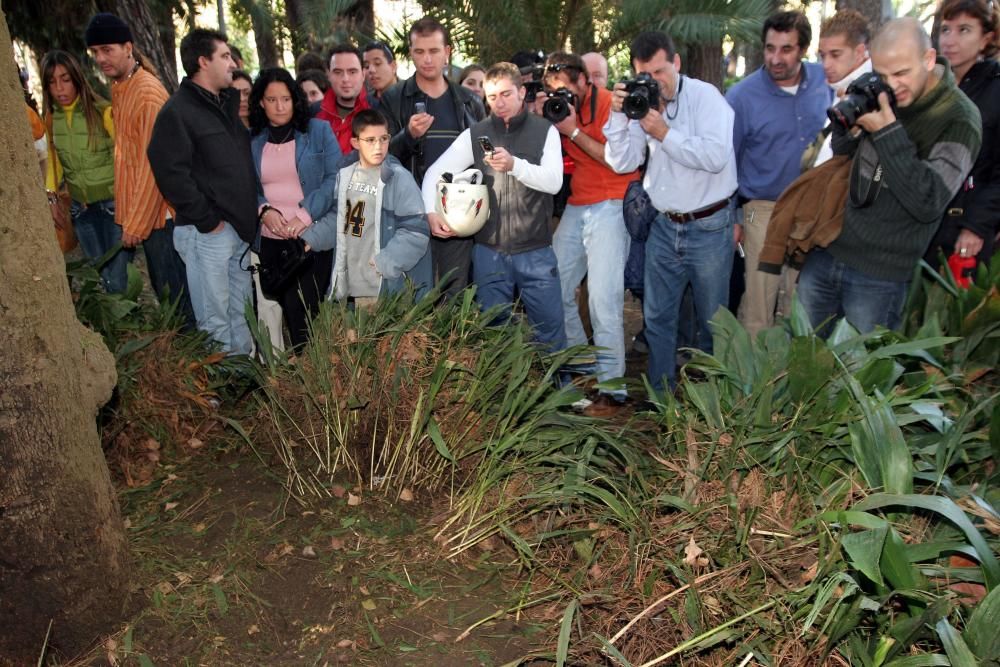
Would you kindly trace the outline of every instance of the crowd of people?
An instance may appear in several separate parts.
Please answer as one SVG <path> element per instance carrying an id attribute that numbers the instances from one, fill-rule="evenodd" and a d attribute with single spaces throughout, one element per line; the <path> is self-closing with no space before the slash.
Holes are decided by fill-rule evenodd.
<path id="1" fill-rule="evenodd" d="M 738 303 L 738 316 L 753 336 L 788 313 L 794 293 L 821 332 L 841 316 L 862 332 L 898 326 L 909 280 L 919 260 L 957 257 L 963 273 L 991 258 L 1000 222 L 1000 83 L 998 11 L 993 0 L 944 0 L 935 21 L 935 43 L 914 18 L 889 20 L 874 36 L 862 14 L 844 9 L 822 22 L 817 64 L 805 59 L 813 31 L 802 13 L 784 10 L 767 18 L 760 34 L 765 63 L 726 91 L 687 75 L 669 34 L 643 31 L 630 42 L 631 79 L 608 87 L 608 62 L 602 54 L 519 52 L 507 62 L 469 66 L 454 75 L 450 31 L 431 16 L 415 21 L 407 34 L 414 75 L 398 80 L 396 52 L 382 42 L 336 45 L 325 59 L 306 53 L 296 61 L 296 74 L 270 67 L 250 77 L 222 33 L 194 28 L 180 42 L 184 79 L 171 97 L 136 48 L 129 25 L 111 13 L 94 15 L 84 36 L 92 58 L 111 85 L 110 103 L 95 92 L 74 55 L 54 50 L 42 58 L 43 110 L 34 130 L 57 229 L 71 224 L 85 256 L 98 261 L 107 291 L 123 291 L 134 248 L 142 244 L 154 292 L 177 301 L 191 326 L 206 331 L 230 354 L 252 354 L 254 346 L 246 318 L 251 305 L 274 347 L 297 349 L 308 342 L 311 320 L 324 298 L 344 299 L 361 308 L 409 283 L 420 292 L 438 286 L 446 299 L 475 284 L 477 302 L 508 317 L 518 304 L 540 345 L 552 350 L 593 342 L 596 352 L 584 367 L 598 382 L 584 409 L 590 416 L 613 416 L 626 401 L 624 299 L 630 264 L 643 267 L 627 286 L 642 297 L 649 382 L 659 392 L 676 385 L 678 346 L 713 349 L 709 321 L 720 307 Z M 746 285 L 741 298 L 733 299 L 733 283 Z M 461 189 L 483 195 L 459 201 Z"/>

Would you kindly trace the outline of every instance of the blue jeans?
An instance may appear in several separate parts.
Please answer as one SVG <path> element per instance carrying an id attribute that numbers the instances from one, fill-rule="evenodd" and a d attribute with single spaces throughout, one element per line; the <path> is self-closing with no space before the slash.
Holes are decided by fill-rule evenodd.
<path id="1" fill-rule="evenodd" d="M 71 215 L 75 234 L 86 257 L 94 263 L 111 249 L 121 244 L 122 229 L 115 221 L 115 200 L 104 200 L 85 205 L 79 203 L 74 200 L 71 204 Z M 112 293 L 120 293 L 126 290 L 128 281 L 127 266 L 134 254 L 131 250 L 121 249 L 104 264 L 100 271 L 102 281 L 107 292 Z"/>
<path id="2" fill-rule="evenodd" d="M 178 300 L 177 313 L 183 317 L 186 331 L 196 329 L 196 322 L 187 285 L 184 263 L 174 246 L 173 238 L 174 228 L 174 220 L 167 218 L 165 227 L 152 230 L 148 238 L 142 244 L 147 263 L 147 268 L 153 292 L 161 299 Z"/>
<path id="3" fill-rule="evenodd" d="M 625 376 L 624 305 L 624 272 L 629 250 L 630 239 L 624 223 L 622 200 L 616 199 L 585 206 L 567 205 L 553 238 L 553 249 L 557 258 L 562 289 L 562 301 L 568 345 L 584 345 L 588 343 L 574 293 L 586 275 L 588 280 L 589 308 L 593 332 L 593 342 L 597 349 L 596 375 L 599 383 Z"/>
<path id="4" fill-rule="evenodd" d="M 677 224 L 661 213 L 654 221 L 646 243 L 644 315 L 649 352 L 648 375 L 652 387 L 661 391 L 668 382 L 671 387 L 676 383 L 676 356 L 678 327 L 682 298 L 686 288 L 690 283 L 693 300 L 698 342 L 710 353 L 712 349 L 712 339 L 709 321 L 719 308 L 727 305 L 734 250 L 732 209 L 728 207 L 705 218 Z"/>
<path id="5" fill-rule="evenodd" d="M 248 246 L 229 223 L 224 223 L 221 231 L 214 233 L 201 233 L 192 225 L 179 225 L 174 228 L 174 245 L 185 265 L 191 301 L 199 329 L 207 333 L 222 345 L 223 350 L 231 354 L 250 354 L 253 349 L 252 339 L 245 316 L 246 305 L 252 300 L 251 274 L 240 267 L 240 259 Z"/>
<path id="6" fill-rule="evenodd" d="M 895 330 L 901 323 L 901 313 L 907 293 L 908 281 L 899 282 L 874 278 L 852 268 L 835 258 L 827 250 L 821 248 L 811 251 L 800 274 L 797 294 L 813 326 L 822 335 L 827 335 L 834 320 L 843 316 L 861 333 L 871 332 L 878 325 Z"/>
<path id="7" fill-rule="evenodd" d="M 498 252 L 480 244 L 474 244 L 472 257 L 473 277 L 477 287 L 476 298 L 484 310 L 499 305 L 508 306 L 513 303 L 516 287 L 537 341 L 547 346 L 550 351 L 557 351 L 566 347 L 566 339 L 560 295 L 560 281 L 555 257 L 551 246 L 511 255 Z"/>

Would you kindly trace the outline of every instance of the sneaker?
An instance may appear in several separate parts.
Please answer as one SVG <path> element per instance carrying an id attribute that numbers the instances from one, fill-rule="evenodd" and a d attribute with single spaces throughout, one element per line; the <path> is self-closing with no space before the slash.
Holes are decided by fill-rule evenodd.
<path id="1" fill-rule="evenodd" d="M 589 417 L 600 418 L 608 418 L 614 416 L 624 409 L 624 404 L 609 394 L 604 393 L 600 393 L 592 403 L 583 410 L 583 414 Z"/>

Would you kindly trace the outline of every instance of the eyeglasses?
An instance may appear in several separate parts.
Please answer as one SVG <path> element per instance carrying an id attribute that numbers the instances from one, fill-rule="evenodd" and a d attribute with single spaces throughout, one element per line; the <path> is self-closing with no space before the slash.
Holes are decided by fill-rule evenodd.
<path id="1" fill-rule="evenodd" d="M 359 138 L 359 140 L 367 144 L 368 146 L 373 147 L 377 145 L 386 144 L 390 142 L 391 137 L 388 135 L 384 135 L 380 137 L 373 137 Z"/>

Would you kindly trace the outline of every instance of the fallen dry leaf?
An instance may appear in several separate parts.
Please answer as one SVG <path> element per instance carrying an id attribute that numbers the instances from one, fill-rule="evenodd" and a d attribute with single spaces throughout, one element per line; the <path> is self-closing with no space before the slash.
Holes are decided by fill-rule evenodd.
<path id="1" fill-rule="evenodd" d="M 694 567 L 706 567 L 709 563 L 709 559 L 704 555 L 704 551 L 697 545 L 692 535 L 687 545 L 684 550 L 685 554 L 684 563 Z"/>
<path id="2" fill-rule="evenodd" d="M 412 502 L 414 498 L 412 491 L 408 489 L 403 489 L 400 494 L 400 500 L 404 502 Z"/>
<path id="3" fill-rule="evenodd" d="M 309 558 L 315 558 L 317 555 L 313 546 L 308 545 L 303 548 L 301 552 L 302 556 Z"/>
<path id="4" fill-rule="evenodd" d="M 342 538 L 336 537 L 332 537 L 330 541 L 330 548 L 334 550 L 343 550 L 345 547 L 345 542 Z"/>
<path id="5" fill-rule="evenodd" d="M 337 498 L 342 498 L 346 493 L 346 488 L 338 484 L 336 484 L 331 487 L 331 493 Z"/>
<path id="6" fill-rule="evenodd" d="M 349 648 L 355 648 L 356 644 L 355 640 L 347 639 L 340 639 L 336 644 L 336 648 L 344 649 Z"/>
<path id="7" fill-rule="evenodd" d="M 197 449 L 202 447 L 205 443 L 200 439 L 195 437 L 191 437 L 187 442 L 187 446 L 192 449 Z"/>
<path id="8" fill-rule="evenodd" d="M 174 509 L 175 508 L 180 504 L 176 502 L 167 502 L 169 503 L 165 503 L 164 508 L 165 511 L 169 511 Z"/>
<path id="9" fill-rule="evenodd" d="M 258 625 L 254 624 L 250 626 L 249 626 L 247 630 L 247 635 L 252 636 L 260 632 Z"/>
<path id="10" fill-rule="evenodd" d="M 362 501 L 360 496 L 358 496 L 352 493 L 348 493 L 348 506 L 355 506 L 360 505 Z"/>
<path id="11" fill-rule="evenodd" d="M 365 610 L 372 611 L 376 610 L 377 606 L 374 600 L 369 598 L 362 601 L 362 606 Z"/>

